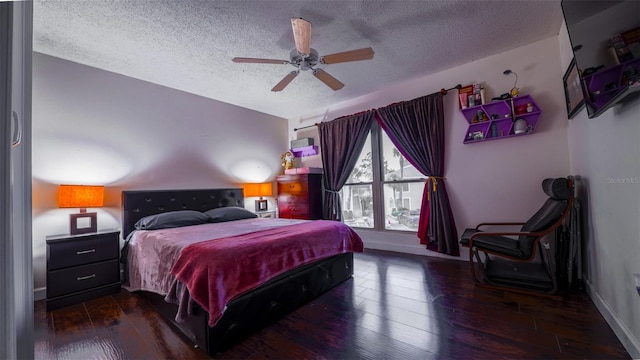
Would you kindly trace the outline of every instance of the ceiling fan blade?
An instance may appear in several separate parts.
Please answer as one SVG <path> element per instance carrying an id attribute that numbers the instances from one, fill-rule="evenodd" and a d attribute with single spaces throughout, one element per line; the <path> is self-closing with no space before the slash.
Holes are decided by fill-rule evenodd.
<path id="1" fill-rule="evenodd" d="M 344 84 L 329 74 L 325 71 L 320 69 L 314 69 L 313 71 L 313 75 L 324 83 L 332 89 L 334 90 L 338 90 L 344 87 Z"/>
<path id="2" fill-rule="evenodd" d="M 304 54 L 306 55 L 310 54 L 310 46 L 311 26 L 310 22 L 301 18 L 292 18 L 291 20 L 292 26 L 296 49 L 300 54 Z"/>
<path id="3" fill-rule="evenodd" d="M 277 92 L 281 91 L 298 75 L 298 71 L 293 71 L 288 74 L 277 84 L 270 91 Z"/>
<path id="4" fill-rule="evenodd" d="M 255 63 L 276 64 L 288 64 L 289 62 L 285 60 L 267 59 L 256 58 L 252 58 L 234 57 L 231 61 L 238 63 Z"/>
<path id="5" fill-rule="evenodd" d="M 357 49 L 323 56 L 320 61 L 326 64 L 331 64 L 345 62 L 364 60 L 372 59 L 374 55 L 374 50 L 370 47 L 367 48 Z"/>

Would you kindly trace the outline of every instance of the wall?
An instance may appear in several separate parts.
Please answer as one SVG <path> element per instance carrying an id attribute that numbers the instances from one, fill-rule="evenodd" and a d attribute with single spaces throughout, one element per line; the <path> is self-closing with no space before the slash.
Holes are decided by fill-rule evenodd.
<path id="1" fill-rule="evenodd" d="M 281 168 L 279 155 L 287 146 L 287 120 L 146 82 L 34 52 L 33 63 L 33 265 L 37 298 L 43 298 L 46 278 L 46 235 L 69 233 L 69 215 L 79 209 L 56 209 L 56 193 L 58 184 L 97 184 L 106 186 L 105 207 L 98 209 L 98 229 L 120 228 L 120 191 L 126 189 L 144 189 L 237 187 L 246 182 L 272 181 Z M 254 205 L 252 199 L 247 199 L 248 208 Z"/>
<path id="2" fill-rule="evenodd" d="M 640 358 L 640 297 L 636 290 L 633 275 L 640 272 L 640 160 L 640 143 L 637 138 L 640 134 L 640 101 L 631 106 L 611 108 L 595 119 L 589 119 L 585 108 L 569 121 L 568 139 L 571 173 L 577 176 L 576 195 L 582 205 L 584 224 L 582 231 L 585 248 L 587 289 L 594 302 L 633 358 Z M 571 46 L 565 25 L 559 34 L 559 46 L 561 54 L 561 68 L 566 70 L 572 57 Z"/>
<path id="3" fill-rule="evenodd" d="M 541 189 L 541 181 L 548 177 L 563 177 L 569 175 L 569 156 L 567 146 L 567 122 L 557 39 L 553 37 L 425 77 L 421 77 L 389 87 L 383 91 L 371 94 L 348 103 L 338 104 L 317 115 L 312 114 L 289 121 L 290 137 L 317 137 L 317 130 L 307 129 L 297 134 L 291 129 L 349 114 L 423 96 L 458 84 L 467 85 L 478 81 L 485 87 L 488 99 L 509 91 L 513 87 L 515 77 L 502 75 L 505 69 L 511 69 L 519 75 L 518 86 L 523 94 L 531 94 L 543 111 L 536 133 L 528 136 L 463 145 L 467 124 L 458 109 L 457 91 L 453 91 L 444 97 L 446 133 L 446 169 L 445 174 L 452 207 L 459 234 L 467 227 L 471 227 L 482 221 L 525 221 L 544 203 L 545 196 Z M 363 237 L 366 247 L 428 255 L 438 255 L 423 248 L 414 234 L 400 234 L 396 232 L 380 232 L 357 230 Z M 321 165 L 319 155 L 303 161 Z M 461 259 L 466 260 L 468 255 L 463 247 Z"/>

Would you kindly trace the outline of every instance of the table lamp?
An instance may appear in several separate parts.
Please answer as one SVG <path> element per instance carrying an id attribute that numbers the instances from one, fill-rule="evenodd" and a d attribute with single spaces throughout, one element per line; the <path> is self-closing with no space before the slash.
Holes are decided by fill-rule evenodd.
<path id="1" fill-rule="evenodd" d="M 58 208 L 80 208 L 79 213 L 74 214 L 70 214 L 70 234 L 73 235 L 97 232 L 97 212 L 88 213 L 86 208 L 91 207 L 102 207 L 104 203 L 104 186 L 68 185 L 60 185 L 58 192 Z"/>
<path id="2" fill-rule="evenodd" d="M 266 211 L 268 207 L 267 200 L 262 198 L 265 196 L 272 196 L 273 193 L 272 188 L 272 183 L 247 183 L 244 187 L 244 197 L 259 197 L 259 200 L 255 200 L 255 205 L 256 211 Z"/>

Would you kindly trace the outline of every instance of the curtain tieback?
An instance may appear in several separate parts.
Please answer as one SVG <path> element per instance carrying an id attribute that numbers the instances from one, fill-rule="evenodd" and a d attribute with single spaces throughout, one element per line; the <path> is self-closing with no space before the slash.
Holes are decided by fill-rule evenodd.
<path id="1" fill-rule="evenodd" d="M 326 192 L 338 195 L 338 200 L 340 200 L 340 191 L 331 190 L 327 189 L 322 189 Z M 332 211 L 335 216 L 337 214 L 337 210 L 335 206 L 334 205 Z"/>
<path id="2" fill-rule="evenodd" d="M 446 180 L 446 177 L 432 176 L 428 176 L 427 181 L 427 187 L 429 182 L 433 183 L 432 184 L 432 191 L 435 192 L 437 191 L 437 186 L 438 182 L 437 179 L 444 180 Z M 430 195 L 431 191 L 428 191 L 427 195 L 428 197 L 429 202 L 430 200 Z"/>

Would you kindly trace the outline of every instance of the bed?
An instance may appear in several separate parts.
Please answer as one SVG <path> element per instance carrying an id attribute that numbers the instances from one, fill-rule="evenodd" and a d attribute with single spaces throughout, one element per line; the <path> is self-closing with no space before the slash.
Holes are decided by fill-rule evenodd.
<path id="1" fill-rule="evenodd" d="M 244 202 L 241 189 L 191 189 L 175 190 L 122 191 L 122 217 L 123 237 L 128 240 L 133 239 L 130 245 L 125 245 L 122 260 L 126 263 L 125 274 L 133 267 L 144 269 L 145 263 L 153 272 L 158 263 L 169 264 L 174 278 L 169 289 L 167 281 L 158 281 L 162 286 L 155 287 L 126 283 L 124 287 L 131 291 L 138 291 L 149 300 L 161 315 L 212 357 L 268 324 L 282 317 L 351 277 L 353 273 L 353 252 L 363 251 L 362 242 L 358 236 L 348 235 L 349 239 L 340 239 L 348 232 L 355 234 L 347 225 L 335 222 L 257 218 L 232 221 L 222 224 L 193 225 L 178 229 L 146 230 L 136 231 L 135 224 L 157 214 L 167 214 L 189 210 L 204 212 L 213 209 L 232 210 L 236 207 L 243 208 Z M 205 256 L 203 248 L 225 246 L 231 240 L 243 244 L 249 244 L 254 249 L 258 248 L 256 241 L 270 241 L 264 249 L 281 252 L 278 247 L 290 240 L 301 246 L 279 261 L 270 261 L 278 265 L 278 270 L 259 276 L 259 282 L 241 286 L 242 281 L 221 281 L 212 275 L 213 262 L 231 258 L 246 258 L 239 256 Z M 191 237 L 182 235 L 185 231 L 190 234 L 232 234 L 218 239 L 212 235 L 210 240 L 190 244 L 178 251 L 175 259 L 170 257 L 146 261 L 155 257 L 147 252 L 141 258 L 139 246 L 147 238 L 172 238 L 170 244 L 181 244 Z M 330 247 L 335 250 L 307 250 L 307 243 L 317 243 L 316 236 L 326 236 L 330 231 L 336 239 L 323 240 L 324 247 Z M 303 235 L 295 239 L 293 234 L 300 230 L 302 235 L 306 227 L 321 228 L 325 234 Z M 190 277 L 200 273 L 192 269 L 203 269 L 209 277 L 204 285 L 202 279 L 182 278 L 185 268 Z M 211 300 L 221 291 L 225 294 L 224 304 L 214 311 L 216 302 Z M 248 229 L 246 233 L 236 233 L 239 228 L 253 229 L 257 225 L 261 232 Z M 242 274 L 253 274 L 245 269 L 251 265 L 244 262 Z M 261 271 L 269 267 L 256 263 L 255 268 Z M 225 272 L 237 271 L 224 265 Z M 281 262 L 287 262 L 290 269 L 285 269 Z M 173 236 L 183 236 L 174 243 Z M 227 251 L 216 248 L 217 254 Z M 269 259 L 274 258 L 273 252 L 268 254 Z M 336 232 L 335 226 L 341 226 Z"/>

